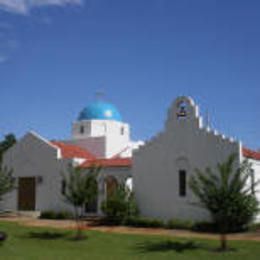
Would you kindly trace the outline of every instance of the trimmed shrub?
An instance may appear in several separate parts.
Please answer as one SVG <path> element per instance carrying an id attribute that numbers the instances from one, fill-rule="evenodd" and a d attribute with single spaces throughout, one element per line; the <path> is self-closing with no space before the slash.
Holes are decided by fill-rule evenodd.
<path id="1" fill-rule="evenodd" d="M 191 230 L 193 227 L 194 223 L 192 221 L 186 220 L 176 219 L 172 219 L 170 220 L 169 220 L 166 226 L 169 229 L 178 229 Z"/>
<path id="2" fill-rule="evenodd" d="M 193 224 L 192 230 L 198 232 L 212 233 L 216 233 L 218 232 L 218 228 L 217 225 L 211 222 L 203 221 L 199 222 L 197 222 Z"/>
<path id="3" fill-rule="evenodd" d="M 62 219 L 60 220 L 65 219 L 73 219 L 73 214 L 71 212 L 65 211 L 59 211 L 61 212 L 57 212 L 56 217 L 56 219 Z"/>
<path id="4" fill-rule="evenodd" d="M 139 227 L 148 227 L 155 228 L 164 227 L 165 225 L 163 221 L 161 220 L 149 218 L 139 217 L 129 217 L 131 218 L 127 218 L 124 224 L 128 226 Z"/>
<path id="5" fill-rule="evenodd" d="M 198 222 L 193 225 L 192 230 L 197 232 L 214 233 L 219 233 L 219 226 L 216 224 L 218 223 L 203 221 L 202 222 Z M 236 225 L 238 226 L 233 225 L 229 225 L 226 230 L 227 233 L 231 233 L 244 232 L 250 229 L 250 226 L 246 225 Z"/>
<path id="6" fill-rule="evenodd" d="M 55 219 L 56 215 L 57 214 L 53 211 L 49 210 L 47 211 L 42 211 L 40 215 L 40 218 L 43 219 Z"/>
<path id="7" fill-rule="evenodd" d="M 40 218 L 43 219 L 71 219 L 73 218 L 73 214 L 69 212 L 65 211 L 61 211 L 57 212 L 56 211 L 48 210 L 49 211 L 45 211 L 41 212 Z"/>

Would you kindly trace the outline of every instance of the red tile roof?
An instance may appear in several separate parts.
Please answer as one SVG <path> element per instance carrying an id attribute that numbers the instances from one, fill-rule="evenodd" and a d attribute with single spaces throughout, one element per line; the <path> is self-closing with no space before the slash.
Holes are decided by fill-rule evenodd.
<path id="1" fill-rule="evenodd" d="M 242 151 L 244 157 L 256 160 L 260 160 L 260 152 L 254 151 L 250 149 L 246 148 L 245 149 L 243 146 Z"/>
<path id="2" fill-rule="evenodd" d="M 114 158 L 110 159 L 99 159 L 87 161 L 84 162 L 79 166 L 83 168 L 88 168 L 94 165 L 97 165 L 105 168 L 108 167 L 131 167 L 132 163 L 132 162 L 131 158 Z"/>
<path id="3" fill-rule="evenodd" d="M 96 158 L 95 156 L 85 149 L 82 148 L 76 145 L 70 144 L 65 143 L 57 141 L 52 141 L 51 144 L 61 149 L 61 153 L 63 158 L 67 159 L 72 158 L 82 158 L 90 160 L 95 160 Z"/>
<path id="4" fill-rule="evenodd" d="M 80 147 L 79 146 L 58 141 L 52 141 L 51 144 L 61 149 L 61 153 L 63 158 L 67 159 L 72 158 L 81 158 L 88 159 L 80 165 L 80 167 L 85 168 L 92 167 L 90 166 L 97 165 L 103 167 L 131 167 L 132 163 L 132 162 L 131 158 L 120 158 L 102 159 L 98 159 L 92 154 L 87 150 Z"/>

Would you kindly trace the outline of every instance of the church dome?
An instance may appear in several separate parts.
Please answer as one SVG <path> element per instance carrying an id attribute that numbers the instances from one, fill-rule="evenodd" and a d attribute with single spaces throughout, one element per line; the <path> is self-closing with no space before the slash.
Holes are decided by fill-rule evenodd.
<path id="1" fill-rule="evenodd" d="M 80 113 L 78 119 L 79 121 L 84 120 L 109 120 L 122 121 L 121 115 L 116 107 L 112 104 L 104 102 L 98 101 L 93 103 L 92 103 L 83 109 Z"/>

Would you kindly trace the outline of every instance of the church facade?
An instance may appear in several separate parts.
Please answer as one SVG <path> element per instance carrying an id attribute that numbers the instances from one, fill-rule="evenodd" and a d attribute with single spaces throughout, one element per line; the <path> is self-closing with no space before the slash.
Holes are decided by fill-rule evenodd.
<path id="1" fill-rule="evenodd" d="M 133 180 L 134 190 L 141 213 L 144 216 L 168 220 L 172 218 L 178 219 L 197 220 L 207 220 L 209 217 L 208 213 L 204 210 L 195 206 L 196 199 L 189 188 L 188 181 L 190 176 L 198 169 L 203 170 L 208 167 L 214 170 L 218 164 L 224 161 L 232 154 L 237 154 L 237 158 L 235 167 L 239 167 L 244 159 L 248 159 L 252 165 L 251 167 L 252 181 L 260 178 L 260 153 L 252 151 L 243 147 L 241 142 L 232 139 L 220 134 L 216 131 L 203 126 L 203 120 L 199 113 L 199 108 L 191 98 L 185 97 L 179 97 L 173 103 L 168 112 L 168 117 L 165 124 L 164 130 L 158 134 L 133 154 Z M 260 193 L 257 194 L 260 201 Z"/>
<path id="2" fill-rule="evenodd" d="M 199 108 L 190 97 L 179 97 L 173 103 L 168 112 L 168 117 L 163 131 L 147 142 L 139 141 L 135 142 L 130 139 L 130 126 L 122 120 L 120 113 L 114 105 L 99 101 L 92 103 L 82 110 L 72 126 L 72 138 L 68 140 L 48 140 L 33 132 L 28 133 L 4 154 L 4 165 L 13 170 L 17 188 L 5 196 L 2 206 L 5 210 L 18 211 L 32 211 L 39 212 L 49 210 L 60 211 L 73 209 L 64 200 L 62 193 L 62 173 L 66 174 L 69 164 L 87 171 L 93 164 L 100 165 L 102 169 L 96 180 L 96 185 L 98 196 L 96 200 L 85 208 L 85 214 L 102 215 L 101 204 L 113 191 L 120 184 L 127 185 L 134 191 L 141 215 L 165 220 L 173 218 L 180 219 L 205 220 L 209 217 L 206 211 L 197 208 L 192 205 L 195 199 L 187 184 L 190 177 L 196 168 L 201 169 L 208 167 L 215 168 L 217 164 L 226 160 L 229 155 L 235 152 L 238 156 L 236 163 L 237 168 L 245 158 L 252 163 L 252 179 L 260 179 L 260 153 L 243 147 L 241 142 L 226 137 L 204 126 L 199 112 Z M 260 201 L 260 195 L 257 195 Z"/>

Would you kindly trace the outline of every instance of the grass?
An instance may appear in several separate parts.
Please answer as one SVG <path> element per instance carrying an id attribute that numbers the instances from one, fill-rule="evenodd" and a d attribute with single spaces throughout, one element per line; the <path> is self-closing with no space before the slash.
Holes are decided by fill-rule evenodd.
<path id="1" fill-rule="evenodd" d="M 183 260 L 188 259 L 197 259 L 201 260 L 206 259 L 237 259 L 259 259 L 260 251 L 260 242 L 238 241 L 232 241 L 228 244 L 234 249 L 224 253 L 220 253 L 215 250 L 218 246 L 218 241 L 191 239 L 180 239 L 161 236 L 116 234 L 93 231 L 85 231 L 86 239 L 81 241 L 77 241 L 73 240 L 74 231 L 60 230 L 48 228 L 42 228 L 24 227 L 17 224 L 0 222 L 0 230 L 8 233 L 8 239 L 0 247 L 0 259 L 10 260 L 23 259 L 29 260 L 30 259 L 44 260 L 53 259 L 57 260 L 76 259 L 114 259 L 112 260 L 121 259 L 179 259 Z"/>

